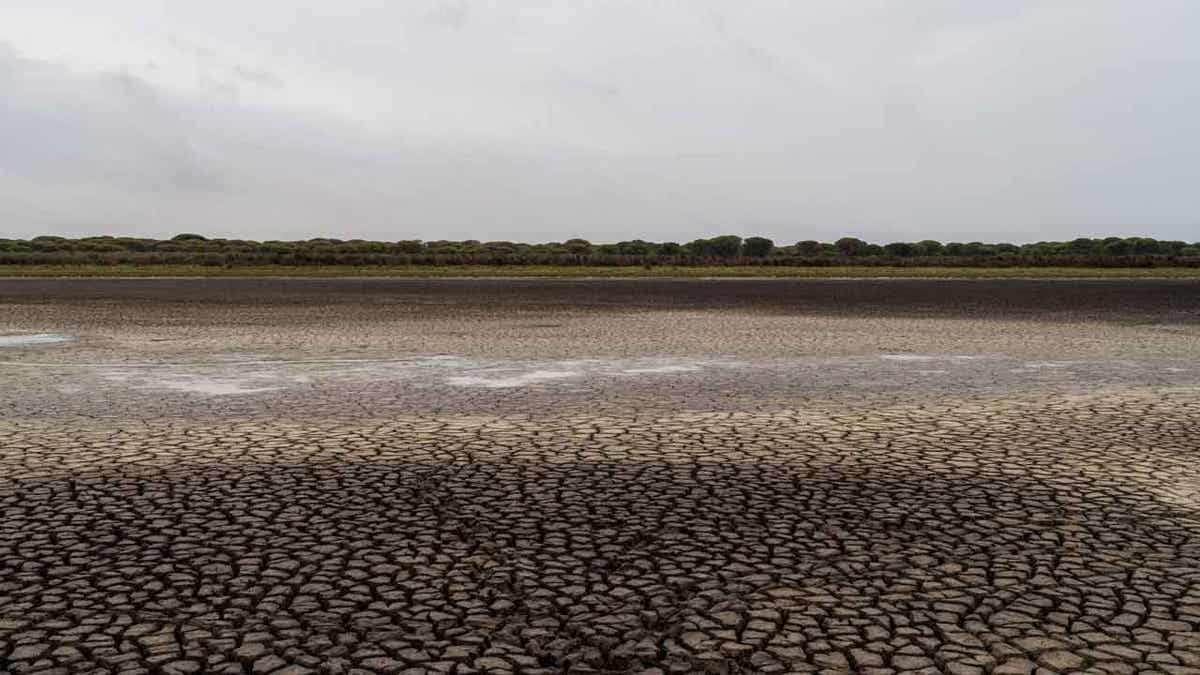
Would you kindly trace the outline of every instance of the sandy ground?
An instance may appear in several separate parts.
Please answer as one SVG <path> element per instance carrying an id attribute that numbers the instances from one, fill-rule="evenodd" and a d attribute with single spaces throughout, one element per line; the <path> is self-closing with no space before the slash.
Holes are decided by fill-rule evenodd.
<path id="1" fill-rule="evenodd" d="M 1200 280 L 806 280 L 6 279 L 0 290 L 0 672 L 703 672 L 1200 672 L 1200 421 Z"/>

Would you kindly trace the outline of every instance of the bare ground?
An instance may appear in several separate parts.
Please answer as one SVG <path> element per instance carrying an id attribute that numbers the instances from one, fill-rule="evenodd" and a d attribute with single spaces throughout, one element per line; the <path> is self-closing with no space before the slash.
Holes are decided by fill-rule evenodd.
<path id="1" fill-rule="evenodd" d="M 656 280 L 55 280 L 0 281 L 0 672 L 860 672 L 869 673 L 1200 672 L 1200 426 L 1200 281 Z"/>

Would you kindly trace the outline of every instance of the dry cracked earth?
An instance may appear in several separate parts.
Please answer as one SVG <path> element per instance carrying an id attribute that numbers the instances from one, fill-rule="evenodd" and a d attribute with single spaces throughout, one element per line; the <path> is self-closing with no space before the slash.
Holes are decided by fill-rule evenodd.
<path id="1" fill-rule="evenodd" d="M 0 673 L 994 673 L 1200 673 L 1200 281 L 656 280 L 0 280 Z"/>

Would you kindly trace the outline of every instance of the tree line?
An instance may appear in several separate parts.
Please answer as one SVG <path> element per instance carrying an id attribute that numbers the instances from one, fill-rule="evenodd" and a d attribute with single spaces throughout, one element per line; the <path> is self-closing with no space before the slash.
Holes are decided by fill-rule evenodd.
<path id="1" fill-rule="evenodd" d="M 259 241 L 213 238 L 187 232 L 166 240 L 105 236 L 70 239 L 56 236 L 42 236 L 29 239 L 0 239 L 0 265 L 119 265 L 180 264 L 221 266 L 300 265 L 568 265 L 619 266 L 652 265 L 764 265 L 823 266 L 846 265 L 955 266 L 1092 266 L 1097 267 L 1200 266 L 1200 242 L 1167 241 L 1144 237 L 1079 238 L 1068 241 L 1046 241 L 1026 244 L 922 241 L 879 244 L 848 236 L 829 243 L 809 239 L 781 245 L 765 237 L 724 235 L 684 243 L 635 240 L 596 244 L 580 238 L 534 244 L 504 241 L 378 241 L 319 238 L 297 241 Z"/>

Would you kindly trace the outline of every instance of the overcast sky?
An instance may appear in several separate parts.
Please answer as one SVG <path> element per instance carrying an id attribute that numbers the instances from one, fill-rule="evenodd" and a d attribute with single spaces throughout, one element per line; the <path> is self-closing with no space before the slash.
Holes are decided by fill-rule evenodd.
<path id="1" fill-rule="evenodd" d="M 185 231 L 241 238 L 509 239 L 684 240 L 720 233 L 763 234 L 783 243 L 853 234 L 874 241 L 917 239 L 1012 241 L 1133 234 L 1200 241 L 1200 2 L 1185 0 L 1038 2 L 807 0 L 802 2 L 433 0 L 394 1 L 205 0 L 3 0 L 0 4 L 0 237 L 102 234 L 163 236 Z"/>

